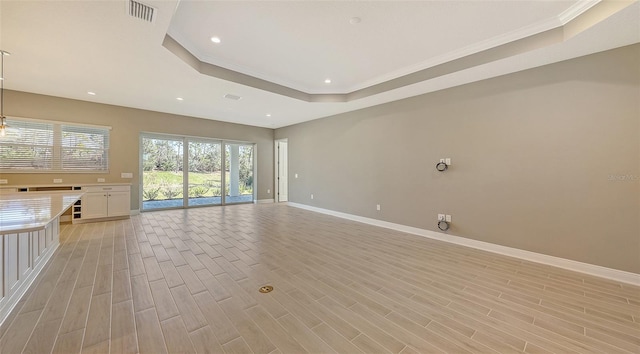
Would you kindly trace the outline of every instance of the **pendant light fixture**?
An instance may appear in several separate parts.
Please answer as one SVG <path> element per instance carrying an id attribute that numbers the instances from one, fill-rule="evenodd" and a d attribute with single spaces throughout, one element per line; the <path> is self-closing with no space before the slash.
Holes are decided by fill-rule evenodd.
<path id="1" fill-rule="evenodd" d="M 0 137 L 4 137 L 6 134 L 6 130 L 8 127 L 6 123 L 6 118 L 4 115 L 4 56 L 10 55 L 10 53 L 4 50 L 0 50 Z"/>

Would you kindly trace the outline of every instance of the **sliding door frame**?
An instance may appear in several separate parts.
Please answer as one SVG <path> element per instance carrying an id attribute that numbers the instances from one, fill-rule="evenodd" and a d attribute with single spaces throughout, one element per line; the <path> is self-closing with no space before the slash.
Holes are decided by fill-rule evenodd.
<path id="1" fill-rule="evenodd" d="M 208 137 L 195 136 L 149 132 L 141 132 L 139 138 L 139 209 L 141 212 L 161 210 L 180 209 L 203 207 L 219 206 L 243 204 L 255 203 L 257 196 L 257 143 L 237 140 L 220 139 Z M 181 207 L 170 207 L 162 208 L 144 209 L 143 204 L 144 173 L 143 160 L 143 138 L 156 139 L 162 139 L 178 141 L 182 140 L 183 157 L 182 155 L 183 163 L 182 169 L 183 179 L 183 202 Z M 194 205 L 189 205 L 189 142 L 198 142 L 213 143 L 220 144 L 221 154 L 221 204 Z M 253 150 L 252 167 L 253 180 L 252 185 L 252 200 L 249 202 L 242 202 L 226 203 L 226 146 L 234 144 L 251 146 Z"/>

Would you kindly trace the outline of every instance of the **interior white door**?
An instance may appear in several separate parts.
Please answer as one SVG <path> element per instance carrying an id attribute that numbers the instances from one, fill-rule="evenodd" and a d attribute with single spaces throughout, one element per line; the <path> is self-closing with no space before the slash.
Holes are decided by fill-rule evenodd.
<path id="1" fill-rule="evenodd" d="M 285 141 L 279 141 L 278 144 L 278 194 L 277 198 L 278 202 L 284 202 L 288 201 L 288 143 Z"/>

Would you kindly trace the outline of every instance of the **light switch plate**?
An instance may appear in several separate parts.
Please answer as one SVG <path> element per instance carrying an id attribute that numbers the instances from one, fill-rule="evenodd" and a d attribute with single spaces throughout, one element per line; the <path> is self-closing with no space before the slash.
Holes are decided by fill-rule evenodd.
<path id="1" fill-rule="evenodd" d="M 0 184 L 8 184 L 8 180 L 6 179 L 0 179 Z"/>

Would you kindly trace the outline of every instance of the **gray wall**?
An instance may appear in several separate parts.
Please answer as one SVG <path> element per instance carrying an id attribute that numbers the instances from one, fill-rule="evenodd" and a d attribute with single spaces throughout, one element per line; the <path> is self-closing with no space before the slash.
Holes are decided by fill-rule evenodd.
<path id="1" fill-rule="evenodd" d="M 95 183 L 98 178 L 105 178 L 107 182 L 132 183 L 131 209 L 139 209 L 139 138 L 141 132 L 151 132 L 244 141 L 257 143 L 256 151 L 258 199 L 273 199 L 272 194 L 266 194 L 268 189 L 273 190 L 274 167 L 273 152 L 273 130 L 237 124 L 123 107 L 13 91 L 5 91 L 5 115 L 30 118 L 111 126 L 110 167 L 110 174 L 43 174 L 39 173 L 25 174 L 2 174 L 2 179 L 8 179 L 10 185 L 21 184 L 51 184 L 54 178 L 62 178 L 64 183 Z M 120 179 L 120 172 L 133 172 L 134 179 Z"/>
<path id="2" fill-rule="evenodd" d="M 640 45 L 634 45 L 362 110 L 278 129 L 274 137 L 289 140 L 289 201 L 436 231 L 437 213 L 451 214 L 454 220 L 449 234 L 627 271 L 640 273 L 640 64 Z M 439 158 L 452 157 L 452 166 L 444 173 L 437 172 L 434 167 Z M 376 211 L 376 204 L 381 204 L 382 210 Z"/>

